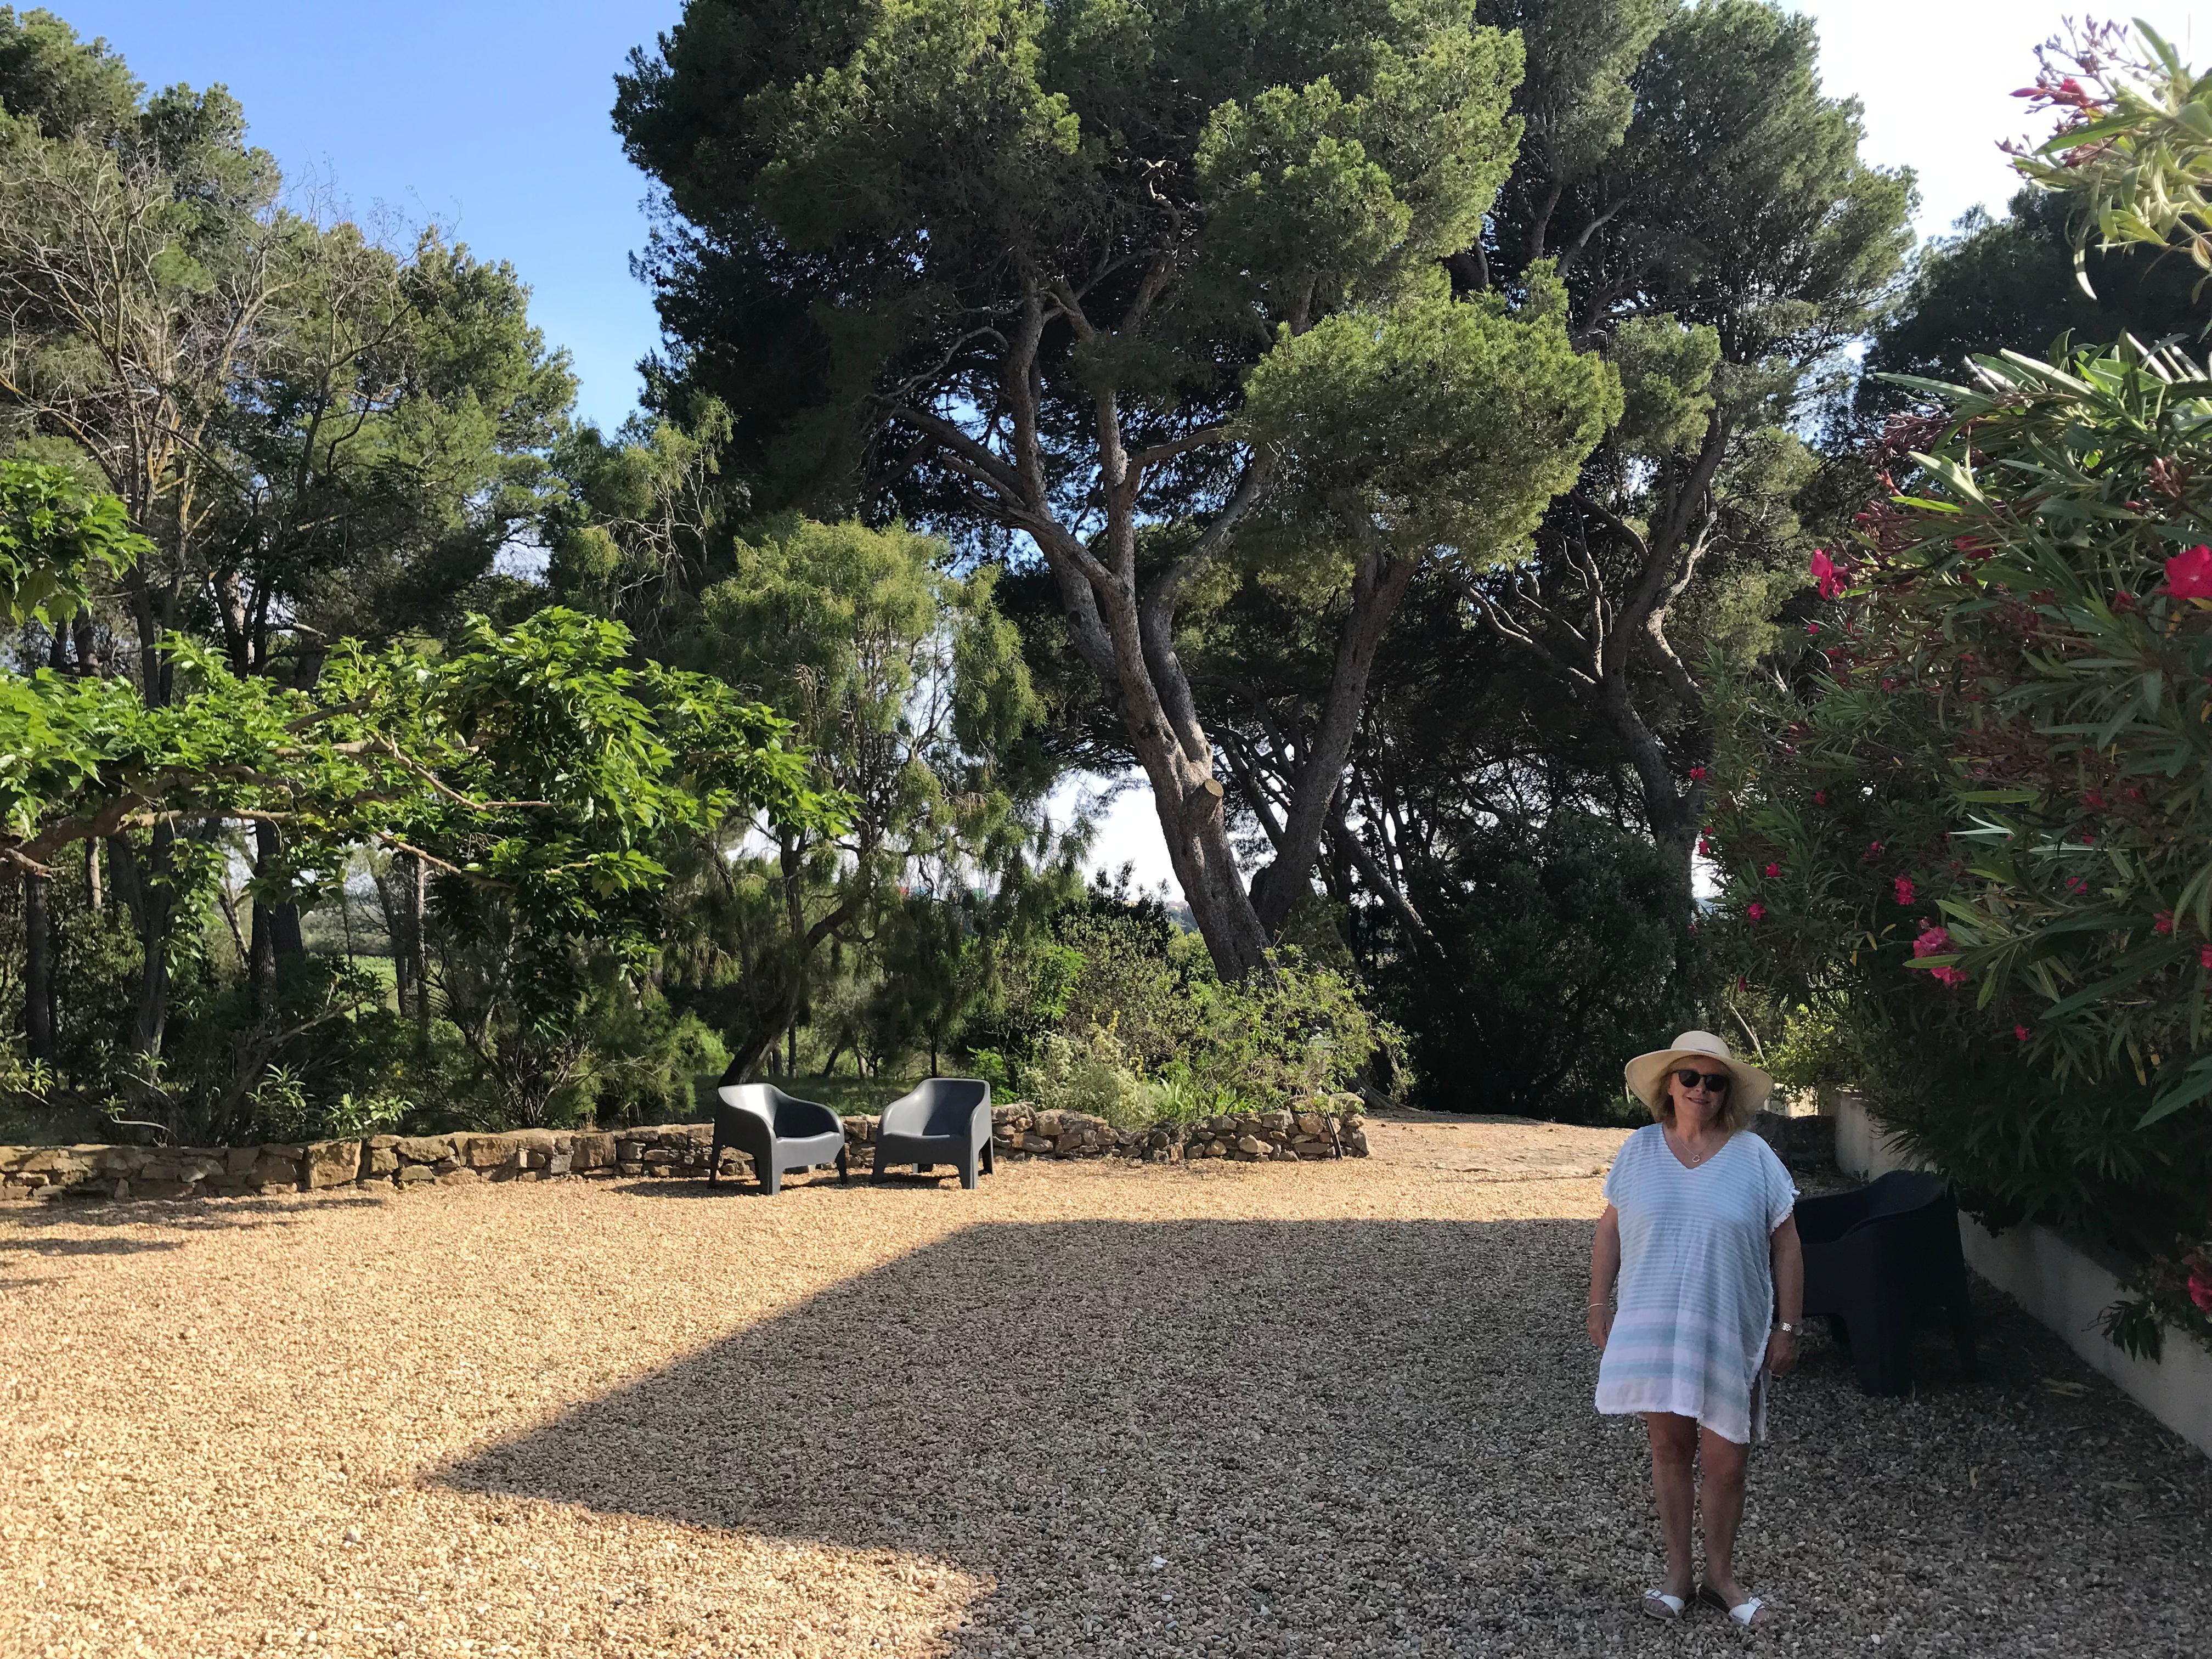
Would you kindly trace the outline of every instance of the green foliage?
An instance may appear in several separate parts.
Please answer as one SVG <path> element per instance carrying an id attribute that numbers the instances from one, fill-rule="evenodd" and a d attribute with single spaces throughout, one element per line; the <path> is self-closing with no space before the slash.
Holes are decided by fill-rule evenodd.
<path id="1" fill-rule="evenodd" d="M 2200 270 L 2212 271 L 2212 79 L 2191 71 L 2174 47 L 2138 19 L 2133 39 L 2118 26 L 2094 24 L 2076 32 L 2068 45 L 2045 47 L 2037 87 L 2039 106 L 2066 112 L 2059 129 L 2044 144 L 2018 158 L 2017 167 L 2032 183 L 2069 200 L 2077 209 L 2076 250 L 2095 233 L 2106 250 L 2132 245 L 2185 252 Z"/>
<path id="2" fill-rule="evenodd" d="M 1812 624 L 1836 642 L 1809 656 L 1796 689 L 1735 696 L 1714 835 L 1730 872 L 1724 902 L 1751 961 L 1780 994 L 1850 1015 L 1863 1082 L 1881 1115 L 1956 1177 L 1971 1206 L 1996 1224 L 2040 1219 L 2114 1244 L 2154 1279 L 2178 1279 L 2180 1256 L 2212 1231 L 2212 1066 L 2204 1010 L 2212 939 L 2212 811 L 2202 787 L 2212 751 L 2205 719 L 2212 653 L 2212 554 L 2200 553 L 2209 392 L 2202 368 L 2172 349 L 2153 358 L 2125 344 L 2051 366 L 2011 354 L 1977 359 L 1974 388 L 1921 387 L 1949 410 L 1895 430 L 1888 463 L 1908 483 L 1860 517 L 1861 564 L 1826 580 L 1838 600 Z"/>
<path id="3" fill-rule="evenodd" d="M 1340 972 L 1307 964 L 1293 951 L 1279 951 L 1273 975 L 1231 984 L 1209 977 L 1198 984 L 1195 1035 L 1186 1054 L 1184 1076 L 1200 1090 L 1251 1103 L 1247 1109 L 1279 1109 L 1320 1095 L 1345 1091 L 1356 1081 L 1378 1046 L 1395 1035 L 1369 1010 L 1358 983 Z"/>
<path id="4" fill-rule="evenodd" d="M 143 89 L 103 41 L 81 42 L 70 25 L 50 11 L 0 7 L 0 123 L 9 119 L 27 123 L 49 137 L 110 134 L 129 123 L 136 113 Z"/>
<path id="5" fill-rule="evenodd" d="M 2204 320 L 2191 298 L 2196 278 L 2186 265 L 2130 246 L 2087 253 L 2086 267 L 2096 293 L 2086 294 L 2075 276 L 2068 198 L 2028 187 L 2013 197 L 2007 217 L 1993 221 L 1978 209 L 1961 220 L 1952 234 L 1923 247 L 1895 309 L 1882 323 L 1868 351 L 1856 402 L 1862 416 L 1884 416 L 1911 406 L 1917 393 L 1890 375 L 1953 380 L 1970 356 L 2005 349 L 2039 356 L 2051 354 L 2063 337 L 2078 343 L 2107 343 L 2128 334 L 2147 343 L 2197 335 Z"/>
<path id="6" fill-rule="evenodd" d="M 1690 1020 L 1679 968 L 1688 942 L 1674 913 L 1672 880 L 1665 859 L 1643 837 L 1626 835 L 1596 817 L 1560 810 L 1534 830 L 1500 830 L 1463 843 L 1451 865 L 1429 877 L 1418 897 L 1439 954 L 1406 955 L 1382 975 L 1382 1002 L 1406 1032 L 1421 1104 L 1434 1109 L 1510 1113 L 1567 1121 L 1613 1121 L 1621 1111 L 1620 1058 L 1663 1042 Z"/>
<path id="7" fill-rule="evenodd" d="M 1713 380 L 1722 356 L 1718 333 L 1707 325 L 1686 325 L 1670 313 L 1625 319 L 1615 333 L 1611 354 L 1624 393 L 1618 434 L 1626 446 L 1640 453 L 1668 454 L 1693 451 L 1705 438 L 1714 409 Z"/>
<path id="8" fill-rule="evenodd" d="M 1454 300 L 1439 273 L 1427 291 L 1380 308 L 1340 311 L 1295 336 L 1288 327 L 1247 380 L 1240 431 L 1285 456 L 1294 481 L 1279 489 L 1270 507 L 1308 536 L 1379 537 L 1396 556 L 1411 560 L 1441 547 L 1471 571 L 1520 554 L 1552 498 L 1573 483 L 1589 449 L 1621 414 L 1618 380 L 1601 358 L 1575 350 L 1565 328 L 1564 294 L 1543 272 L 1532 278 L 1528 301 L 1517 313 L 1497 299 Z"/>
<path id="9" fill-rule="evenodd" d="M 1109 1030 L 1094 1027 L 1080 1039 L 1055 1032 L 1045 1033 L 1018 1073 L 1018 1087 L 1041 1109 L 1073 1110 L 1101 1117 L 1117 1127 L 1134 1130 L 1152 1121 L 1153 1095 L 1132 1069 L 1132 1057 Z"/>
<path id="10" fill-rule="evenodd" d="M 1060 919 L 1054 933 L 1060 946 L 1075 957 L 1075 970 L 1058 1004 L 1058 1029 L 1074 1037 L 1096 1030 L 1109 1030 L 1139 1073 L 1152 1074 L 1189 1049 L 1199 1031 L 1199 986 L 1212 975 L 1200 951 L 1152 905 L 1121 903 L 1096 896 L 1087 906 Z"/>
<path id="11" fill-rule="evenodd" d="M 86 608 L 92 582 L 121 574 L 151 544 L 132 530 L 121 503 L 111 495 L 86 490 L 79 479 L 64 467 L 0 459 L 0 617 L 15 625 L 31 621 L 58 626 Z"/>

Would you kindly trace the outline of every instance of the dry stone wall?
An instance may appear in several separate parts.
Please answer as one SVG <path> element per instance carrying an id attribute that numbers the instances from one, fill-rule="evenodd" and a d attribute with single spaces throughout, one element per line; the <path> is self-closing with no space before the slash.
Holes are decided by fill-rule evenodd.
<path id="1" fill-rule="evenodd" d="M 283 1144 L 238 1148 L 158 1148 L 98 1145 L 52 1147 L 0 1147 L 0 1200 L 39 1201 L 65 1196 L 111 1199 L 194 1198 L 321 1190 L 345 1187 L 404 1188 L 573 1177 L 704 1177 L 713 1140 L 712 1124 L 679 1124 L 608 1131 L 532 1130 Z M 1240 1115 L 1127 1133 L 1086 1114 L 1037 1109 L 1018 1102 L 994 1109 L 994 1148 L 1000 1156 L 1065 1158 L 1115 1158 L 1161 1163 L 1204 1159 L 1292 1162 L 1367 1155 L 1364 1118 L 1331 1101 L 1307 1111 Z M 854 1167 L 868 1168 L 880 1120 L 863 1115 L 844 1120 Z M 720 1173 L 742 1178 L 753 1175 L 750 1158 L 725 1148 Z"/>

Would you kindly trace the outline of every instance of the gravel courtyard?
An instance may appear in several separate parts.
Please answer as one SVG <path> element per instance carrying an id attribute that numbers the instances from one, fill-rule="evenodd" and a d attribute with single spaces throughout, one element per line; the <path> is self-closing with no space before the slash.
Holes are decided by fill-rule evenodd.
<path id="1" fill-rule="evenodd" d="M 1468 1152 L 1389 1159 L 1307 1167 L 1010 1164 L 981 1188 L 796 1182 L 777 1200 L 696 1184 L 576 1182 L 193 1204 L 15 1207 L 0 1218 L 8 1354 L 0 1362 L 0 1655 L 492 1654 L 551 1655 L 1718 1655 L 1744 1644 L 1713 1613 L 1668 1629 L 1632 1611 L 1657 1569 L 1638 1427 L 1595 1417 L 1582 1307 L 1598 1183 L 1584 1175 L 1481 1173 Z M 1964 1381 L 1940 1343 L 1924 1349 L 1916 1399 L 1868 1401 L 1820 1337 L 1777 1398 L 1774 1441 L 1754 1455 L 1743 1567 L 1781 1617 L 1753 1645 L 1799 1655 L 2200 1656 L 2212 1650 L 2212 1472 L 2005 1304 L 1982 1306 L 1983 1379 Z"/>

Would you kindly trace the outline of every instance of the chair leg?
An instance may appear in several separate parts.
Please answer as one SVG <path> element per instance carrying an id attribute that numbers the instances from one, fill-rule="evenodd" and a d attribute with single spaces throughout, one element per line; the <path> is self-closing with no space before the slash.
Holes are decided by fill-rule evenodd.
<path id="1" fill-rule="evenodd" d="M 707 1172 L 708 1183 L 710 1187 L 715 1185 L 717 1182 L 720 1153 L 722 1149 L 722 1142 L 717 1138 L 711 1146 Z"/>
<path id="2" fill-rule="evenodd" d="M 1853 1338 L 1852 1351 L 1857 1378 L 1863 1392 L 1877 1396 L 1899 1396 L 1911 1392 L 1911 1347 L 1914 1326 L 1909 1315 L 1894 1310 L 1867 1310 L 1850 1322 Z"/>
<path id="3" fill-rule="evenodd" d="M 848 1162 L 848 1152 L 847 1149 L 841 1149 L 836 1158 L 836 1164 L 841 1184 L 849 1184 L 850 1177 Z"/>
<path id="4" fill-rule="evenodd" d="M 759 1163 L 761 1190 L 767 1195 L 775 1196 L 780 1192 L 781 1171 L 772 1150 Z"/>
<path id="5" fill-rule="evenodd" d="M 987 1138 L 980 1150 L 981 1173 L 995 1173 L 995 1138 Z"/>
<path id="6" fill-rule="evenodd" d="M 977 1185 L 978 1174 L 976 1153 L 971 1146 L 967 1151 L 967 1156 L 957 1165 L 962 1186 L 965 1189 L 973 1190 Z"/>

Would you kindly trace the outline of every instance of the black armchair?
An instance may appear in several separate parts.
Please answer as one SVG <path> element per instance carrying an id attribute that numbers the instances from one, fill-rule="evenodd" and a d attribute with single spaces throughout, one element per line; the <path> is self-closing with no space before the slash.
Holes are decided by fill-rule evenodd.
<path id="1" fill-rule="evenodd" d="M 721 1086 L 708 1173 L 709 1185 L 717 1179 L 720 1152 L 732 1146 L 751 1156 L 763 1193 L 778 1194 L 783 1172 L 835 1162 L 841 1181 L 850 1180 L 842 1121 L 827 1106 L 789 1096 L 770 1085 L 751 1084 Z"/>
<path id="2" fill-rule="evenodd" d="M 930 1079 L 884 1109 L 880 1120 L 875 1151 L 874 1180 L 884 1180 L 891 1164 L 914 1163 L 918 1174 L 928 1172 L 938 1163 L 951 1163 L 958 1170 L 963 1188 L 975 1188 L 979 1172 L 994 1172 L 989 1083 L 980 1079 Z"/>
<path id="3" fill-rule="evenodd" d="M 1963 1366 L 1971 1373 L 1975 1366 L 1974 1341 L 1955 1205 L 1942 1176 L 1899 1170 L 1854 1192 L 1799 1200 L 1794 1209 L 1805 1263 L 1805 1315 L 1823 1316 L 1850 1348 L 1861 1389 L 1869 1395 L 1903 1395 L 1911 1388 L 1911 1346 L 1915 1321 L 1939 1306 L 1947 1312 Z"/>

